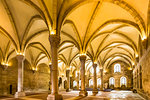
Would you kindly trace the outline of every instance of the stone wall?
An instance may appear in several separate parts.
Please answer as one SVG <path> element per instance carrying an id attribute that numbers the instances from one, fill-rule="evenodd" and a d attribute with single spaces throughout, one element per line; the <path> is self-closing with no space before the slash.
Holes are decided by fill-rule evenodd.
<path id="1" fill-rule="evenodd" d="M 128 69 L 131 67 L 129 65 L 124 62 L 120 61 L 116 61 L 116 62 L 112 63 L 107 70 L 107 71 L 104 75 L 104 83 L 108 83 L 108 86 L 109 84 L 109 79 L 110 77 L 114 77 L 115 79 L 115 89 L 121 89 L 120 86 L 121 88 L 120 83 L 120 78 L 123 76 L 127 78 L 127 87 L 124 89 L 130 89 L 134 86 L 132 86 L 133 82 L 132 76 L 133 78 L 132 70 Z M 86 88 L 93 88 L 92 84 L 90 87 L 89 84 L 89 80 L 92 79 L 93 81 L 93 75 L 89 74 L 87 75 L 85 75 L 85 84 Z M 119 63 L 121 66 L 121 72 L 119 73 L 114 73 L 114 65 L 117 63 Z M 75 74 L 74 72 L 73 78 L 73 81 L 74 79 L 77 83 L 78 82 L 78 78 L 76 77 L 75 76 L 74 78 Z M 100 76 L 100 72 L 98 73 L 97 74 L 97 79 L 100 78 L 101 74 Z M 100 88 L 100 86 L 97 87 Z M 107 87 L 110 88 L 109 86 Z M 76 89 L 75 87 L 74 89 Z"/>
<path id="2" fill-rule="evenodd" d="M 130 66 L 124 62 L 120 61 L 115 61 L 117 62 L 112 63 L 106 71 L 108 72 L 104 73 L 104 84 L 108 84 L 108 86 L 110 89 L 109 82 L 110 77 L 112 77 L 116 80 L 115 81 L 114 89 L 121 89 L 120 80 L 120 79 L 122 76 L 126 77 L 127 81 L 127 84 L 126 89 L 131 89 L 132 87 L 132 70 L 129 70 Z M 118 72 L 114 73 L 114 65 L 117 64 L 117 63 L 121 65 L 121 72 Z"/>
<path id="3" fill-rule="evenodd" d="M 135 89 L 148 100 L 150 99 L 150 47 L 139 60 L 139 61 L 135 67 L 133 72 L 134 82 L 134 89 Z"/>
<path id="4" fill-rule="evenodd" d="M 50 74 L 49 73 L 50 71 L 48 66 L 44 64 L 40 64 L 37 69 L 39 70 L 35 71 L 34 73 L 30 65 L 27 61 L 28 60 L 25 60 L 24 65 L 24 89 L 26 92 L 29 91 L 48 91 L 49 87 Z M 6 71 L 6 75 L 1 75 L 3 74 L 3 70 L 4 69 L 0 68 L 0 95 L 3 94 L 3 87 L 4 87 L 2 83 L 3 81 L 3 77 L 6 77 L 7 84 L 5 84 L 6 88 L 5 89 L 7 90 L 7 94 L 15 94 L 15 93 L 17 90 L 17 81 L 18 75 L 17 77 L 18 72 L 17 67 L 17 60 L 15 58 L 10 61 L 10 64 L 12 64 L 8 67 Z"/>

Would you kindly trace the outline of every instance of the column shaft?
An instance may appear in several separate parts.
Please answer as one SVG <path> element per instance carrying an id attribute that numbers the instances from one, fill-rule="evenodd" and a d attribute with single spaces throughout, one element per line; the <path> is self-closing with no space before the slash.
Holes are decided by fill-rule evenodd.
<path id="1" fill-rule="evenodd" d="M 100 90 L 103 91 L 104 82 L 103 81 L 103 69 L 100 69 L 101 75 L 101 85 Z"/>
<path id="2" fill-rule="evenodd" d="M 67 83 L 67 87 L 66 92 L 69 92 L 70 86 L 70 70 L 66 70 Z"/>
<path id="3" fill-rule="evenodd" d="M 88 95 L 86 90 L 85 89 L 85 65 L 86 57 L 87 56 L 84 55 L 80 56 L 81 68 L 81 72 L 80 70 L 81 74 L 81 90 L 79 94 L 81 96 L 87 96 Z"/>
<path id="4" fill-rule="evenodd" d="M 47 100 L 62 100 L 62 96 L 58 94 L 58 48 L 60 40 L 60 38 L 56 35 L 50 35 L 49 39 L 51 46 L 51 55 L 52 59 L 51 74 L 51 84 L 52 86 L 51 90 L 52 88 L 51 95 L 48 95 Z"/>
<path id="5" fill-rule="evenodd" d="M 78 71 L 77 75 L 78 73 L 77 80 L 77 90 L 79 90 L 79 84 L 80 76 L 78 75 L 80 75 Z"/>
<path id="6" fill-rule="evenodd" d="M 93 87 L 93 95 L 96 95 L 98 93 L 97 84 L 97 79 L 96 70 L 97 64 L 93 64 L 94 71 L 93 84 L 94 82 Z"/>
<path id="7" fill-rule="evenodd" d="M 52 77 L 51 73 L 52 75 L 52 65 L 51 64 L 49 65 L 50 71 L 50 77 L 49 86 L 50 84 L 49 88 L 50 86 L 49 94 L 51 94 L 52 85 L 51 81 L 52 82 L 51 78 L 52 80 L 51 76 Z"/>
<path id="8" fill-rule="evenodd" d="M 7 68 L 5 65 L 3 66 L 4 68 L 2 71 L 2 95 L 7 95 L 7 72 L 5 68 Z"/>
<path id="9" fill-rule="evenodd" d="M 22 55 L 17 55 L 18 65 L 18 87 L 17 91 L 15 95 L 16 98 L 20 97 L 25 96 L 25 93 L 23 91 L 23 78 L 24 64 L 24 56 Z"/>

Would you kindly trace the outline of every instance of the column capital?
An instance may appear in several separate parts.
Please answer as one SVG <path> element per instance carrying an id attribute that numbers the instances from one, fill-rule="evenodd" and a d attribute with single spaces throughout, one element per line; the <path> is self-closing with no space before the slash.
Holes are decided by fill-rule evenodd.
<path id="1" fill-rule="evenodd" d="M 53 64 L 49 64 L 49 68 L 51 69 L 52 65 Z"/>
<path id="2" fill-rule="evenodd" d="M 49 35 L 49 40 L 52 46 L 53 45 L 58 45 L 60 42 L 60 37 L 56 35 Z"/>
<path id="3" fill-rule="evenodd" d="M 147 39 L 143 39 L 145 40 L 142 40 L 142 44 L 145 50 L 147 49 Z"/>
<path id="4" fill-rule="evenodd" d="M 7 71 L 5 70 L 9 67 L 6 65 L 2 65 L 2 66 L 3 71 Z"/>
<path id="5" fill-rule="evenodd" d="M 86 55 L 83 55 L 79 56 L 80 62 L 82 60 L 86 60 Z"/>
<path id="6" fill-rule="evenodd" d="M 103 71 L 103 68 L 101 68 L 100 71 Z"/>
<path id="7" fill-rule="evenodd" d="M 18 61 L 24 61 L 25 59 L 24 55 L 17 55 L 16 57 Z"/>
<path id="8" fill-rule="evenodd" d="M 93 63 L 93 68 L 96 68 L 97 66 L 97 64 Z"/>
<path id="9" fill-rule="evenodd" d="M 68 73 L 70 73 L 70 69 L 66 69 L 66 73 L 70 74 Z"/>

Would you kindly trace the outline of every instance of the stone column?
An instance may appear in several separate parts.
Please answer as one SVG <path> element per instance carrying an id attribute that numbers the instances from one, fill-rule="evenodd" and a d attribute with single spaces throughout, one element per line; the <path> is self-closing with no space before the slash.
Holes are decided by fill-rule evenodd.
<path id="1" fill-rule="evenodd" d="M 79 57 L 81 64 L 81 72 L 80 70 L 81 76 L 81 89 L 79 93 L 79 96 L 87 96 L 88 94 L 85 88 L 85 67 L 86 55 L 82 55 Z"/>
<path id="2" fill-rule="evenodd" d="M 2 95 L 5 95 L 3 96 L 7 95 L 7 70 L 5 69 L 9 66 L 3 65 L 2 68 L 3 66 L 2 75 Z"/>
<path id="3" fill-rule="evenodd" d="M 96 70 L 97 64 L 93 64 L 94 73 L 93 82 L 93 95 L 96 95 L 98 93 L 97 84 L 97 79 Z"/>
<path id="4" fill-rule="evenodd" d="M 70 89 L 73 89 L 73 78 L 74 77 L 70 76 Z"/>
<path id="5" fill-rule="evenodd" d="M 15 95 L 15 98 L 21 97 L 25 96 L 25 92 L 23 90 L 23 79 L 24 65 L 24 58 L 26 58 L 22 55 L 17 55 L 18 65 L 18 87 L 17 91 Z"/>
<path id="6" fill-rule="evenodd" d="M 51 94 L 51 90 L 52 86 L 51 83 L 52 85 L 51 81 L 52 82 L 51 78 L 52 80 L 51 76 L 52 77 L 51 73 L 52 75 L 52 66 L 53 65 L 49 64 L 50 72 L 50 84 L 49 82 L 50 87 L 49 85 L 50 89 L 48 93 Z"/>
<path id="7" fill-rule="evenodd" d="M 48 95 L 47 100 L 62 100 L 62 96 L 59 94 L 58 93 L 58 48 L 60 40 L 60 38 L 56 35 L 50 35 L 49 39 L 51 46 L 51 54 L 52 60 L 51 73 L 51 77 L 52 89 L 51 87 L 52 90 L 50 95 Z"/>
<path id="8" fill-rule="evenodd" d="M 66 90 L 64 88 L 64 84 L 65 78 L 62 74 L 62 79 L 61 90 Z"/>
<path id="9" fill-rule="evenodd" d="M 143 52 L 145 53 L 147 49 L 147 39 L 143 40 L 142 40 Z"/>
<path id="10" fill-rule="evenodd" d="M 101 77 L 101 85 L 100 90 L 103 91 L 104 82 L 103 79 L 103 69 L 100 69 Z"/>
<path id="11" fill-rule="evenodd" d="M 77 80 L 77 90 L 79 90 L 79 84 L 80 76 L 78 75 L 80 75 L 78 71 L 77 75 L 78 73 Z"/>
<path id="12" fill-rule="evenodd" d="M 66 92 L 69 92 L 70 90 L 70 70 L 67 69 L 66 71 L 67 83 L 67 87 Z"/>

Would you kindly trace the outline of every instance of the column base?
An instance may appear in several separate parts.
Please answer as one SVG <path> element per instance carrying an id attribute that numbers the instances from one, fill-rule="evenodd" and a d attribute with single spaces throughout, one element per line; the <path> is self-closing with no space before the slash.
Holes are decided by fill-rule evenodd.
<path id="1" fill-rule="evenodd" d="M 62 95 L 58 94 L 50 94 L 49 96 L 48 94 L 47 100 L 63 100 L 63 99 Z"/>
<path id="2" fill-rule="evenodd" d="M 25 92 L 16 92 L 15 94 L 15 98 L 24 97 L 25 96 Z"/>
<path id="3" fill-rule="evenodd" d="M 8 95 L 7 92 L 2 93 L 3 96 L 7 96 Z"/>
<path id="4" fill-rule="evenodd" d="M 100 91 L 103 91 L 105 89 L 101 88 L 100 87 Z"/>
<path id="5" fill-rule="evenodd" d="M 88 92 L 86 90 L 82 90 L 79 92 L 79 96 L 88 96 Z"/>
<path id="6" fill-rule="evenodd" d="M 66 92 L 70 92 L 70 89 L 66 89 Z"/>
<path id="7" fill-rule="evenodd" d="M 94 89 L 92 92 L 95 97 L 97 93 L 98 95 L 98 89 Z"/>
<path id="8" fill-rule="evenodd" d="M 51 91 L 49 89 L 48 94 L 51 94 Z"/>

